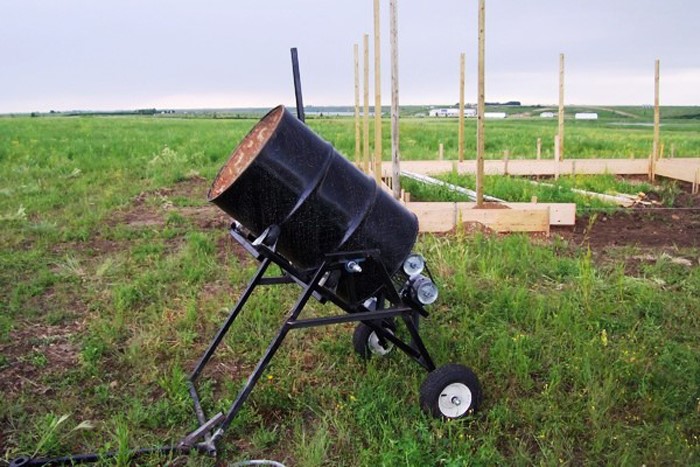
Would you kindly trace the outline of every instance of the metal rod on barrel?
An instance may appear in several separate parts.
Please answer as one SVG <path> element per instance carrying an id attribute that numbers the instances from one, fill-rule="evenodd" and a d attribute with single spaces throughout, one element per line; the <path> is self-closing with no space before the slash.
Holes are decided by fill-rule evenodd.
<path id="1" fill-rule="evenodd" d="M 297 117 L 303 122 L 305 122 L 305 118 L 301 86 L 299 66 L 298 55 L 297 48 L 291 48 L 291 56 L 293 71 L 294 86 L 295 92 L 296 103 Z"/>

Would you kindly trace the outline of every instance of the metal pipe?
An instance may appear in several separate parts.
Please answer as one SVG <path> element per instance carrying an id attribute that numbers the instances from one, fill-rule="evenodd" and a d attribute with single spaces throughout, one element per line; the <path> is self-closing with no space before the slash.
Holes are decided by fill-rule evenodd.
<path id="1" fill-rule="evenodd" d="M 305 117 L 301 86 L 300 73 L 297 48 L 291 48 L 291 57 L 292 63 L 294 84 L 296 103 L 297 116 L 300 121 L 305 122 Z"/>

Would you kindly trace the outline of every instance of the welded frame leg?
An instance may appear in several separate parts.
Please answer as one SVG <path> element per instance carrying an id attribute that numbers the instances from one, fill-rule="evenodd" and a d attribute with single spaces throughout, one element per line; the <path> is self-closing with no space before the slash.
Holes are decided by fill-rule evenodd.
<path id="1" fill-rule="evenodd" d="M 229 314 L 226 320 L 210 343 L 207 349 L 200 359 L 187 381 L 189 393 L 192 399 L 196 416 L 200 425 L 203 426 L 207 424 L 208 420 L 201 403 L 201 401 L 195 384 L 201 373 L 213 355 L 233 323 L 240 313 L 255 289 L 261 282 L 268 268 L 271 263 L 271 259 L 265 258 L 261 263 L 256 273 L 249 283 L 238 302 Z M 205 441 L 201 443 L 200 448 L 213 454 L 217 451 L 210 432 L 205 433 Z"/>
<path id="2" fill-rule="evenodd" d="M 293 327 L 293 323 L 297 318 L 312 295 L 316 286 L 321 279 L 326 270 L 326 263 L 323 263 L 316 272 L 310 282 L 304 286 L 302 291 L 295 304 L 289 312 L 285 321 L 261 358 L 244 386 L 240 391 L 236 399 L 230 407 L 223 421 L 212 437 L 210 442 L 213 444 L 222 436 L 232 421 L 241 409 L 243 405 L 284 340 L 287 334 Z"/>
<path id="3" fill-rule="evenodd" d="M 256 273 L 236 305 L 231 311 L 227 319 L 221 327 L 205 352 L 201 358 L 190 376 L 190 381 L 194 381 L 200 376 L 201 372 L 211 358 L 225 336 L 233 322 L 237 317 L 252 294 L 255 287 L 259 284 L 267 269 L 271 263 L 271 259 L 265 258 L 261 263 Z"/>
<path id="4" fill-rule="evenodd" d="M 411 347 L 415 349 L 420 355 L 419 363 L 421 363 L 429 372 L 434 371 L 436 367 L 431 357 L 420 336 L 418 329 L 418 323 L 414 321 L 412 316 L 405 314 L 401 316 L 411 336 Z"/>

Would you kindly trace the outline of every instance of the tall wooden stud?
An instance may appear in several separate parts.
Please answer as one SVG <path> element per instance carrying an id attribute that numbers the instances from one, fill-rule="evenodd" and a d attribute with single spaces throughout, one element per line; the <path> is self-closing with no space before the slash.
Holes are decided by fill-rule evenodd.
<path id="1" fill-rule="evenodd" d="M 370 170 L 370 149 L 369 144 L 370 140 L 369 135 L 369 38 L 368 34 L 364 34 L 363 39 L 364 57 L 363 64 L 364 68 L 363 71 L 364 77 L 363 81 L 364 87 L 364 102 L 363 109 L 364 113 L 363 118 L 363 171 L 368 174 Z"/>
<path id="2" fill-rule="evenodd" d="M 458 141 L 458 156 L 459 162 L 464 162 L 464 118 L 465 94 L 464 90 L 465 82 L 465 53 L 460 53 L 460 71 L 459 94 L 460 98 L 459 105 L 459 118 Z"/>
<path id="3" fill-rule="evenodd" d="M 441 161 L 444 160 L 444 147 L 443 143 L 439 143 L 438 159 Z"/>
<path id="4" fill-rule="evenodd" d="M 392 160 L 392 178 L 393 194 L 396 199 L 400 199 L 401 195 L 400 178 L 400 161 L 399 138 L 399 82 L 398 59 L 398 35 L 397 16 L 398 18 L 397 4 L 398 0 L 390 0 L 390 24 L 391 58 L 391 82 L 392 86 L 391 103 L 391 138 Z"/>
<path id="5" fill-rule="evenodd" d="M 484 134 L 485 90 L 485 0 L 479 0 L 478 31 L 478 92 L 477 115 L 477 162 L 476 185 L 476 201 L 478 209 L 483 207 L 484 157 L 485 143 Z"/>
<path id="6" fill-rule="evenodd" d="M 355 164 L 358 168 L 361 167 L 361 134 L 360 111 L 360 88 L 359 65 L 359 48 L 358 44 L 353 44 L 354 60 L 354 90 L 355 106 L 354 113 L 355 135 Z"/>
<path id="7" fill-rule="evenodd" d="M 660 99 L 660 62 L 657 58 L 655 62 L 655 79 L 654 110 L 654 120 L 653 153 L 654 165 L 659 158 L 660 154 Z"/>
<path id="8" fill-rule="evenodd" d="M 559 179 L 560 165 L 560 161 L 559 157 L 560 151 L 560 141 L 559 135 L 555 135 L 554 140 L 555 165 L 555 179 Z"/>
<path id="9" fill-rule="evenodd" d="M 536 156 L 537 160 L 540 160 L 541 158 L 542 145 L 542 141 L 541 138 L 537 138 L 537 149 Z"/>
<path id="10" fill-rule="evenodd" d="M 381 107 L 381 65 L 380 52 L 381 48 L 380 35 L 380 0 L 374 0 L 374 48 L 375 108 L 375 133 L 374 170 L 376 183 L 381 183 L 382 147 L 382 123 L 381 118 L 382 114 Z"/>
<path id="11" fill-rule="evenodd" d="M 564 157 L 564 115 L 565 111 L 564 106 L 564 92 L 565 88 L 564 84 L 565 70 L 565 57 L 563 53 L 560 53 L 559 68 L 559 98 L 558 121 L 559 156 L 558 159 L 563 161 Z"/>

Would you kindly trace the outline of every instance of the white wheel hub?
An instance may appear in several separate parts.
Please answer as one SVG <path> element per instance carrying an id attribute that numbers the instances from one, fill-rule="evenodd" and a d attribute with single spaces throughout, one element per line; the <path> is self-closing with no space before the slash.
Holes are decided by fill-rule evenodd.
<path id="1" fill-rule="evenodd" d="M 386 341 L 386 346 L 382 346 L 379 339 L 378 335 L 373 331 L 369 336 L 367 345 L 372 354 L 383 356 L 389 353 L 393 348 L 393 343 Z M 392 333 L 388 329 L 387 332 Z"/>
<path id="2" fill-rule="evenodd" d="M 468 411 L 472 404 L 472 393 L 468 386 L 467 386 L 462 383 L 451 383 L 444 388 L 440 395 L 438 402 L 439 410 L 445 417 L 452 418 L 457 418 L 463 415 Z"/>

